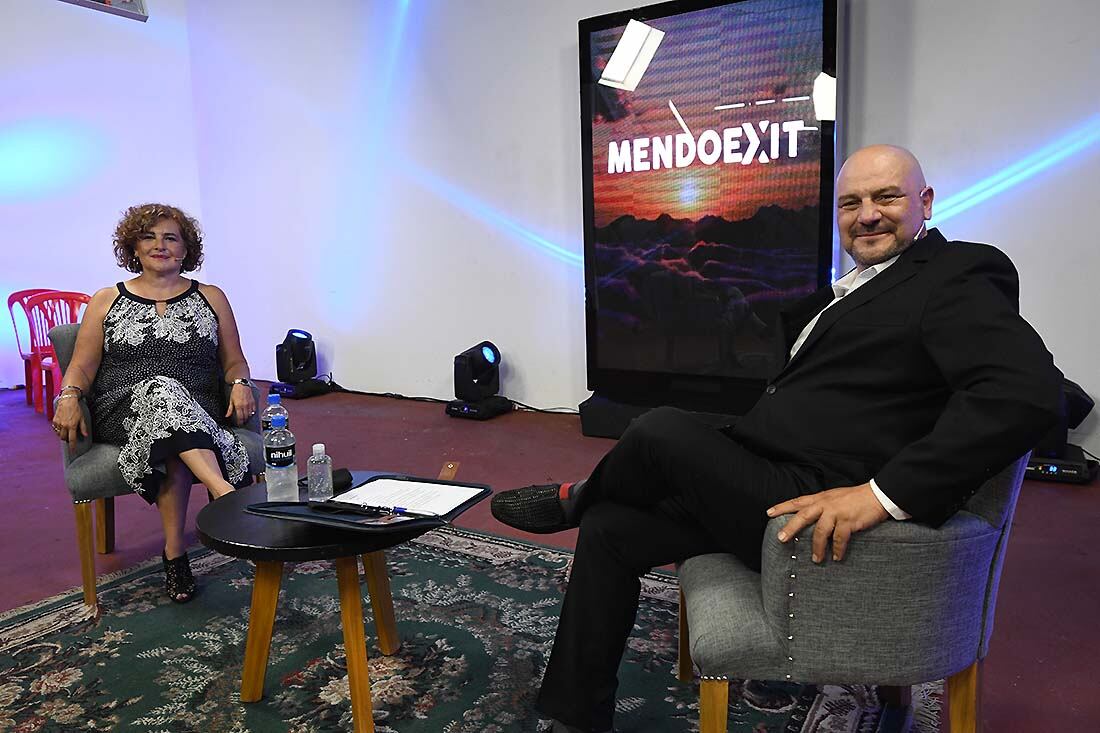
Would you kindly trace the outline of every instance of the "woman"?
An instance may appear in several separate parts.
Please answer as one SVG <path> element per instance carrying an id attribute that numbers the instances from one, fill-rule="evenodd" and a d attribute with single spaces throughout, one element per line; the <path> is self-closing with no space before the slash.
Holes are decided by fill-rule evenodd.
<path id="1" fill-rule="evenodd" d="M 70 364 L 57 397 L 53 429 L 73 449 L 80 435 L 89 435 L 78 400 L 88 394 L 96 431 L 95 440 L 120 446 L 119 469 L 134 490 L 159 510 L 165 534 L 163 558 L 168 595 L 176 602 L 190 601 L 196 589 L 185 550 L 183 532 L 191 485 L 197 479 L 217 498 L 248 482 L 248 457 L 244 446 L 227 428 L 230 419 L 240 426 L 256 411 L 247 366 L 229 301 L 220 289 L 181 276 L 199 268 L 203 262 L 202 237 L 196 221 L 177 208 L 155 203 L 128 208 L 116 229 L 113 242 L 117 263 L 138 276 L 96 292 L 85 311 Z M 233 385 L 226 410 L 222 380 Z"/>

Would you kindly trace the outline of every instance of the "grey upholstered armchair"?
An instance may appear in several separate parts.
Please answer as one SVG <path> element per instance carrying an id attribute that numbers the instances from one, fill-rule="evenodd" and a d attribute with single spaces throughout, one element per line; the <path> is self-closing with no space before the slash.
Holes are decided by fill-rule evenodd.
<path id="1" fill-rule="evenodd" d="M 73 498 L 76 515 L 77 537 L 85 604 L 96 605 L 96 580 L 92 533 L 92 504 L 96 507 L 95 538 L 95 549 L 103 555 L 114 550 L 114 497 L 132 493 L 118 468 L 119 447 L 94 442 L 95 429 L 86 399 L 82 396 L 80 404 L 91 433 L 91 438 L 81 438 L 72 454 L 65 443 L 61 447 L 66 484 Z M 263 452 L 258 412 L 242 428 L 231 428 L 245 445 L 249 456 L 249 473 L 255 475 L 263 471 Z M 67 324 L 54 327 L 48 334 L 63 372 L 68 368 L 80 324 Z M 260 404 L 259 391 L 253 386 L 254 399 Z"/>
<path id="2" fill-rule="evenodd" d="M 1026 455 L 986 482 L 957 514 L 937 530 L 910 522 L 888 522 L 853 536 L 844 562 L 815 565 L 810 559 L 812 526 L 786 545 L 775 538 L 788 516 L 770 521 L 763 544 L 762 573 L 751 572 L 732 555 L 712 554 L 690 558 L 678 568 L 681 586 L 680 680 L 691 681 L 693 660 L 702 677 L 700 696 L 701 733 L 726 731 L 729 678 L 803 682 L 883 685 L 896 704 L 909 705 L 909 686 L 946 677 L 951 733 L 972 733 L 977 730 L 978 666 L 988 651 L 998 587 L 1013 514 L 1027 459 Z"/>

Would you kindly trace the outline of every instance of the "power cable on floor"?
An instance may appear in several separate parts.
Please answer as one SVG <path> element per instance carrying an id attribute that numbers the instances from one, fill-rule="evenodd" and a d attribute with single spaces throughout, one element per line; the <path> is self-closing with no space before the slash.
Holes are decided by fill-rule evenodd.
<path id="1" fill-rule="evenodd" d="M 318 377 L 329 384 L 331 391 L 370 396 L 376 396 L 411 401 L 435 403 L 447 403 L 452 400 L 423 396 L 411 396 L 390 392 L 375 392 L 349 389 L 341 386 L 332 379 L 332 373 Z M 514 400 L 509 400 L 517 410 L 548 414 L 579 414 L 577 409 L 565 407 L 539 408 Z"/>

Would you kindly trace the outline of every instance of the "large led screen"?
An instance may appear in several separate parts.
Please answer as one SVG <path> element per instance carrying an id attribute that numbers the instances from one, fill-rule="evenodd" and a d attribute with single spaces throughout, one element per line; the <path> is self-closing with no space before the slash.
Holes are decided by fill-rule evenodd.
<path id="1" fill-rule="evenodd" d="M 585 247 L 590 388 L 593 373 L 640 372 L 767 379 L 784 361 L 778 325 L 778 311 L 822 285 L 831 257 L 831 206 L 822 206 L 832 195 L 832 129 L 816 119 L 813 97 L 815 81 L 825 68 L 834 69 L 835 36 L 829 27 L 836 5 L 828 0 L 746 0 L 730 3 L 670 3 L 581 21 L 582 131 L 585 173 Z"/>

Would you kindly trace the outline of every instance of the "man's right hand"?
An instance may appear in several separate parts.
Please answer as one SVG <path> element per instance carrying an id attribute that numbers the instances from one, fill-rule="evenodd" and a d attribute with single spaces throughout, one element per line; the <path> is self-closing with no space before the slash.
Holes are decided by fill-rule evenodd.
<path id="1" fill-rule="evenodd" d="M 828 544 L 832 543 L 834 561 L 840 561 L 844 558 L 852 534 L 872 527 L 887 520 L 890 516 L 874 494 L 870 482 L 859 486 L 841 487 L 812 494 L 807 494 L 771 507 L 766 512 L 770 518 L 786 514 L 795 514 L 778 535 L 779 542 L 787 542 L 807 526 L 815 525 L 812 541 L 812 559 L 816 564 L 824 561 Z"/>
<path id="2" fill-rule="evenodd" d="M 81 409 L 79 397 L 67 397 L 58 401 L 52 424 L 54 431 L 62 441 L 68 442 L 70 452 L 75 450 L 77 443 L 81 436 L 85 437 L 89 436 L 89 430 Z"/>

